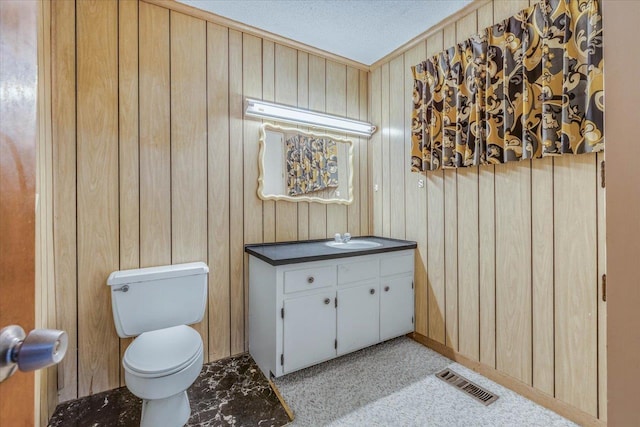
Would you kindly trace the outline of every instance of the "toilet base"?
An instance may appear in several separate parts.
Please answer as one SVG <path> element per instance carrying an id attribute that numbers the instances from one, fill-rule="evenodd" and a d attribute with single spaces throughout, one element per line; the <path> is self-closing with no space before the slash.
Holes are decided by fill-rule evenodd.
<path id="1" fill-rule="evenodd" d="M 191 411 L 186 391 L 164 399 L 150 400 L 143 400 L 141 422 L 140 427 L 155 427 L 159 426 L 168 427 L 180 427 L 186 424 L 190 416 Z"/>

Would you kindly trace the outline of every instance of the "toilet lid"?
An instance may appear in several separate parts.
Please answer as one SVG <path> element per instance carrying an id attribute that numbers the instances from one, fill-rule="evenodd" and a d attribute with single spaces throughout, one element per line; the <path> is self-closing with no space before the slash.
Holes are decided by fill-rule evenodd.
<path id="1" fill-rule="evenodd" d="M 130 344 L 125 353 L 123 360 L 124 368 L 138 374 L 158 376 L 169 375 L 180 370 L 191 363 L 199 356 L 203 349 L 202 340 L 198 332 L 186 325 L 142 333 Z"/>

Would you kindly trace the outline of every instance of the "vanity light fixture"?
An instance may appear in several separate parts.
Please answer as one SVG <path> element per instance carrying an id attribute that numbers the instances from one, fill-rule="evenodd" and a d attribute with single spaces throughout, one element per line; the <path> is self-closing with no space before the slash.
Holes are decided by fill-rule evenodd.
<path id="1" fill-rule="evenodd" d="M 345 133 L 369 137 L 376 131 L 376 127 L 369 123 L 317 112 L 285 105 L 247 98 L 245 99 L 245 114 L 252 117 L 268 119 L 276 121 L 309 126 L 319 128 L 341 133 Z"/>

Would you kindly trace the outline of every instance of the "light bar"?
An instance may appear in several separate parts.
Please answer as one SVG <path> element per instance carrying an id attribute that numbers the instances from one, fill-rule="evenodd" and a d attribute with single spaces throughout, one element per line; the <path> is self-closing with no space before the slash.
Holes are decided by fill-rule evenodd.
<path id="1" fill-rule="evenodd" d="M 246 98 L 245 105 L 245 114 L 249 116 L 283 122 L 304 125 L 311 127 L 321 128 L 341 133 L 346 133 L 369 137 L 375 132 L 376 127 L 369 123 L 321 113 L 280 104 L 272 103 L 264 101 Z"/>

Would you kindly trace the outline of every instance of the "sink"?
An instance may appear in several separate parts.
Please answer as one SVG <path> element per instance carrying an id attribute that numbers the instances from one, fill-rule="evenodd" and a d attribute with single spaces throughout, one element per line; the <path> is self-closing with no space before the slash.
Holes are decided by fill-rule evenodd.
<path id="1" fill-rule="evenodd" d="M 336 242 L 334 241 L 326 242 L 325 245 L 335 249 L 348 250 L 357 250 L 377 248 L 382 246 L 382 244 L 377 242 L 370 241 L 364 240 L 351 240 L 346 243 Z"/>

